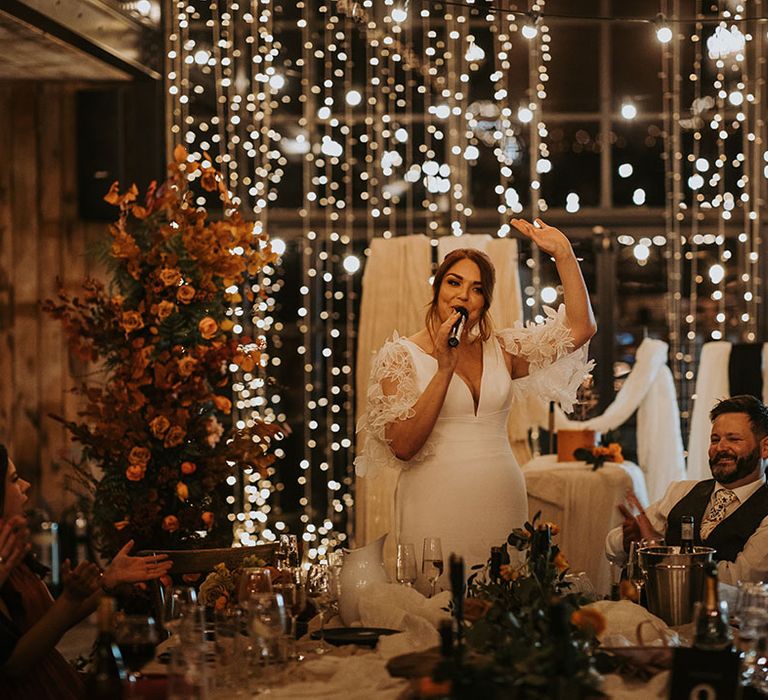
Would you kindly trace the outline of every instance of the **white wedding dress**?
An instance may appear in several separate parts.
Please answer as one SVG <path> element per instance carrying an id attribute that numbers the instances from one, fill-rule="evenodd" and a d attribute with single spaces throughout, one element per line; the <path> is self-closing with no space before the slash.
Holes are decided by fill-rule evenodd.
<path id="1" fill-rule="evenodd" d="M 469 386 L 455 373 L 433 431 L 419 453 L 408 462 L 395 458 L 385 438 L 385 427 L 394 420 L 411 417 L 412 408 L 436 371 L 437 361 L 411 341 L 396 335 L 379 351 L 371 370 L 366 409 L 357 429 L 367 431 L 364 452 L 356 461 L 357 474 L 363 476 L 385 465 L 401 470 L 395 497 L 395 518 L 398 542 L 414 542 L 419 560 L 424 537 L 440 537 L 445 561 L 451 552 L 463 556 L 466 567 L 487 562 L 490 547 L 503 544 L 511 529 L 522 526 L 528 516 L 525 480 L 509 445 L 506 427 L 508 412 L 530 392 L 559 403 L 569 412 L 578 388 L 590 368 L 586 346 L 569 353 L 572 343 L 566 323 L 564 306 L 556 312 L 547 308 L 547 321 L 541 325 L 501 330 L 483 344 L 483 367 L 477 412 Z M 502 348 L 529 361 L 530 376 L 512 381 L 506 368 Z M 384 395 L 380 382 L 386 378 L 394 380 L 399 388 L 395 395 Z"/>

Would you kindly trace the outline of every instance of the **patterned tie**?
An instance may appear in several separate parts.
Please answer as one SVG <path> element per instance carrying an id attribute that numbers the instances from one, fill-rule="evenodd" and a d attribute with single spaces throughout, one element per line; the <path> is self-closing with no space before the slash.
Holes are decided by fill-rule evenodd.
<path id="1" fill-rule="evenodd" d="M 703 519 L 700 530 L 701 539 L 705 540 L 716 526 L 726 517 L 726 510 L 729 505 L 739 499 L 732 490 L 726 489 L 719 489 L 716 493 L 712 504 L 708 514 Z"/>

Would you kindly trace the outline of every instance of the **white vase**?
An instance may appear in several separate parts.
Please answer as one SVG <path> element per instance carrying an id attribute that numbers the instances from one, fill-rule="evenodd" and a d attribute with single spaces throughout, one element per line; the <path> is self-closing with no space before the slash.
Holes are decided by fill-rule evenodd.
<path id="1" fill-rule="evenodd" d="M 361 548 L 350 550 L 345 548 L 340 580 L 341 585 L 340 596 L 340 615 L 344 624 L 348 626 L 360 619 L 358 603 L 362 590 L 373 583 L 386 583 L 388 579 L 383 562 L 383 546 L 388 533 L 376 540 Z"/>

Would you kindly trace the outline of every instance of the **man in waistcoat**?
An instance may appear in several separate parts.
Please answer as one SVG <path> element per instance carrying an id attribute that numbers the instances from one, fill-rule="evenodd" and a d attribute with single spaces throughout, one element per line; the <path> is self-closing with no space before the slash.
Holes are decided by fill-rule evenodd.
<path id="1" fill-rule="evenodd" d="M 739 395 L 721 401 L 709 412 L 712 424 L 708 454 L 712 480 L 672 482 L 662 499 L 636 514 L 631 513 L 624 505 L 618 506 L 625 518 L 622 525 L 610 531 L 606 539 L 606 555 L 612 562 L 623 564 L 631 541 L 663 537 L 666 545 L 679 545 L 681 537 L 681 518 L 688 515 L 694 518 L 694 544 L 715 548 L 720 581 L 734 585 L 739 581 L 768 581 L 768 491 L 765 474 L 768 457 L 768 407 L 753 396 Z"/>

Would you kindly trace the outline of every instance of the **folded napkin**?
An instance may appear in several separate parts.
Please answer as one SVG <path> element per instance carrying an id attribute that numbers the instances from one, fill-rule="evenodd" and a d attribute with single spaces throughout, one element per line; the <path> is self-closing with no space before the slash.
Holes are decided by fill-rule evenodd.
<path id="1" fill-rule="evenodd" d="M 427 598 L 415 589 L 396 584 L 376 583 L 365 588 L 360 594 L 359 607 L 361 625 L 365 627 L 379 627 L 400 630 L 401 634 L 382 637 L 379 642 L 378 651 L 386 659 L 400 654 L 424 650 L 439 644 L 439 636 L 437 629 L 441 620 L 450 618 L 448 608 L 451 598 L 450 592 L 444 591 L 431 598 Z"/>
<path id="2" fill-rule="evenodd" d="M 677 633 L 667 626 L 665 622 L 651 613 L 641 606 L 626 600 L 620 601 L 599 601 L 590 604 L 585 608 L 596 610 L 602 614 L 606 621 L 606 628 L 598 637 L 601 644 L 606 647 L 651 646 L 679 646 L 680 641 Z"/>

